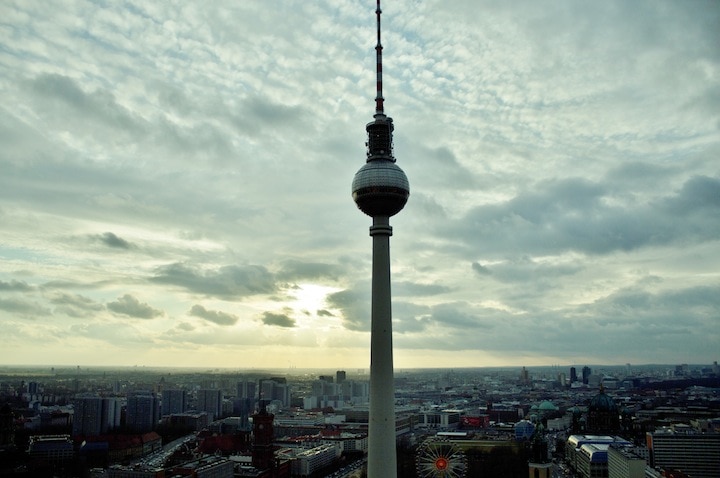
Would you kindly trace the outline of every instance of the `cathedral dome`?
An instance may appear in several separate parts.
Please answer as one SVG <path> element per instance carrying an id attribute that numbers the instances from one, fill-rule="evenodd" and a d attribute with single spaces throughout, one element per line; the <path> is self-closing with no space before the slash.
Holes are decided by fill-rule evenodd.
<path id="1" fill-rule="evenodd" d="M 616 412 L 618 408 L 615 402 L 611 397 L 604 393 L 604 389 L 601 389 L 599 394 L 596 395 L 591 401 L 589 407 L 589 411 L 608 412 Z"/>

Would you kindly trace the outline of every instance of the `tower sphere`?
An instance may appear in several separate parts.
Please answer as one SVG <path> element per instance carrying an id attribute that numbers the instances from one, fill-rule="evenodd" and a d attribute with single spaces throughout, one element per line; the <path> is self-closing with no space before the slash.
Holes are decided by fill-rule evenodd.
<path id="1" fill-rule="evenodd" d="M 403 209 L 409 197 L 409 183 L 404 171 L 391 160 L 387 159 L 373 159 L 362 166 L 355 175 L 352 184 L 352 196 L 360 210 L 371 217 L 382 216 L 391 217 Z"/>

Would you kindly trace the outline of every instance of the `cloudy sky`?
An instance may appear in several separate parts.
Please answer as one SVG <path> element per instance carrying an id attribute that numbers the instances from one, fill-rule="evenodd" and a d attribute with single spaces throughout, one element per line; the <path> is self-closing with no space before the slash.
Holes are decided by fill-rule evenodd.
<path id="1" fill-rule="evenodd" d="M 369 367 L 370 219 L 355 208 L 350 192 L 351 179 L 365 161 L 365 126 L 374 112 L 374 0 L 155 2 L 17 0 L 0 2 L 0 364 L 131 365 L 238 367 Z M 397 0 L 383 3 L 384 88 L 386 112 L 395 120 L 395 155 L 410 180 L 411 196 L 406 208 L 391 220 L 395 367 L 709 363 L 720 358 L 720 7 L 717 1 L 485 1 Z"/>

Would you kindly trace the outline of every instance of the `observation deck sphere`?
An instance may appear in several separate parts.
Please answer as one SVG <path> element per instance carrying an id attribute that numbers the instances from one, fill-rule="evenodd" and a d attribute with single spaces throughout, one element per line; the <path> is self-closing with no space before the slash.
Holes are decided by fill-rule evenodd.
<path id="1" fill-rule="evenodd" d="M 398 213 L 405 205 L 409 196 L 409 183 L 405 174 L 392 160 L 371 160 L 358 170 L 352 182 L 352 196 L 359 209 L 371 217 L 382 216 L 390 217 Z"/>

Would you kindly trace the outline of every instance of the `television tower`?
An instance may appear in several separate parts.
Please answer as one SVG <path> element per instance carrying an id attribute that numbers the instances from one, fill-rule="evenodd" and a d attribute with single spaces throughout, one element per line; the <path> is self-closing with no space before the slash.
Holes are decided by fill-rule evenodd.
<path id="1" fill-rule="evenodd" d="M 377 0 L 377 43 L 376 47 L 377 83 L 374 120 L 365 126 L 368 135 L 366 164 L 359 169 L 352 182 L 352 196 L 359 209 L 374 219 L 369 234 L 373 238 L 372 273 L 370 399 L 368 442 L 368 478 L 395 478 L 397 474 L 392 335 L 390 263 L 389 239 L 393 232 L 388 219 L 404 208 L 409 195 L 409 184 L 405 173 L 395 163 L 392 148 L 393 119 L 384 114 L 384 99 L 382 93 L 382 52 L 380 22 L 381 11 L 380 0 Z"/>

